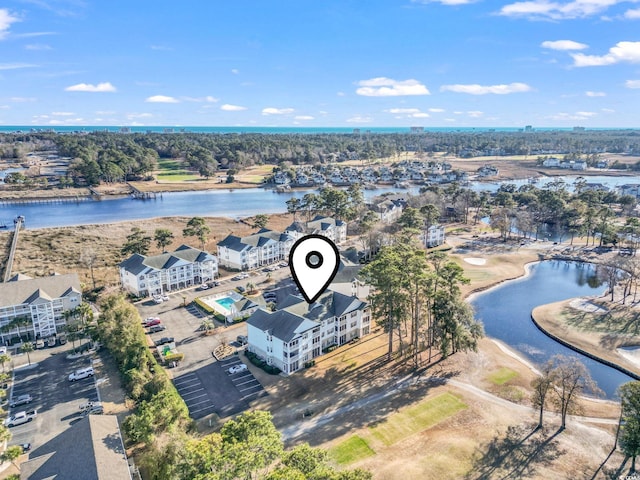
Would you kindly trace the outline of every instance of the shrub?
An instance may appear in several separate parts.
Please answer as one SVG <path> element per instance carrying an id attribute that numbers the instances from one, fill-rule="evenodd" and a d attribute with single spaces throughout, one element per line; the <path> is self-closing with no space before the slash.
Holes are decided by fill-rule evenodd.
<path id="1" fill-rule="evenodd" d="M 338 348 L 338 345 L 336 344 L 332 344 L 334 345 L 330 345 L 322 349 L 323 353 L 327 353 L 331 352 L 337 348 Z"/>
<path id="2" fill-rule="evenodd" d="M 311 360 L 304 363 L 304 368 L 309 368 L 314 366 L 315 364 L 315 360 Z"/>
<path id="3" fill-rule="evenodd" d="M 245 354 L 251 363 L 265 371 L 267 373 L 274 375 L 281 373 L 280 369 L 272 365 L 267 364 L 265 361 L 260 358 L 254 353 L 247 350 L 246 349 Z"/>

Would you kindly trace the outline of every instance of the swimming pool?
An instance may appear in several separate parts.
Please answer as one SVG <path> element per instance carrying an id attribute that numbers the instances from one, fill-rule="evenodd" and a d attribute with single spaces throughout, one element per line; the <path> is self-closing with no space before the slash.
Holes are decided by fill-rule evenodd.
<path id="1" fill-rule="evenodd" d="M 215 300 L 215 302 L 227 310 L 231 310 L 231 307 L 235 302 L 232 298 L 227 296 L 228 297 L 223 297 Z"/>

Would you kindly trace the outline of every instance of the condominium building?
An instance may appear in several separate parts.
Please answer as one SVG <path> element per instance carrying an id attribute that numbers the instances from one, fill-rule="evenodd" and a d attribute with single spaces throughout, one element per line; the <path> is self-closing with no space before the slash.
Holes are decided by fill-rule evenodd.
<path id="1" fill-rule="evenodd" d="M 3 344 L 7 343 L 9 339 L 25 335 L 33 339 L 49 337 L 57 333 L 59 328 L 66 323 L 63 313 L 73 310 L 81 304 L 82 300 L 81 286 L 77 273 L 61 275 L 56 274 L 48 277 L 34 278 L 19 274 L 14 276 L 6 283 L 0 283 L 0 334 Z M 13 328 L 7 326 L 17 319 L 25 320 L 24 325 Z"/>
<path id="2" fill-rule="evenodd" d="M 264 228 L 258 232 L 248 236 L 242 237 L 230 235 L 217 244 L 218 248 L 218 257 L 220 265 L 228 269 L 237 270 L 250 270 L 284 260 L 288 260 L 289 253 L 296 239 L 287 233 L 280 233 Z"/>
<path id="3" fill-rule="evenodd" d="M 424 246 L 428 248 L 432 248 L 441 245 L 445 242 L 445 230 L 444 226 L 440 225 L 431 225 L 430 227 L 426 228 L 423 232 L 421 237 L 423 242 Z"/>
<path id="4" fill-rule="evenodd" d="M 139 297 L 155 295 L 196 285 L 211 281 L 216 277 L 218 270 L 218 263 L 216 257 L 204 251 L 186 245 L 182 245 L 173 252 L 154 256 L 146 256 L 138 254 L 133 255 L 119 265 L 121 284 L 123 289 Z"/>
<path id="5" fill-rule="evenodd" d="M 287 375 L 305 367 L 306 363 L 317 357 L 321 356 L 328 347 L 341 345 L 371 333 L 371 318 L 369 305 L 355 297 L 328 290 L 318 298 L 316 302 L 309 304 L 300 297 L 291 295 L 285 300 L 281 309 L 273 312 L 262 309 L 255 311 L 247 321 L 248 329 L 248 349 L 265 360 L 268 364 L 276 366 Z"/>
<path id="6" fill-rule="evenodd" d="M 297 239 L 308 234 L 314 234 L 323 236 L 331 240 L 337 245 L 345 241 L 347 237 L 347 224 L 341 220 L 337 220 L 333 218 L 319 215 L 309 222 L 294 222 L 284 231 Z"/>

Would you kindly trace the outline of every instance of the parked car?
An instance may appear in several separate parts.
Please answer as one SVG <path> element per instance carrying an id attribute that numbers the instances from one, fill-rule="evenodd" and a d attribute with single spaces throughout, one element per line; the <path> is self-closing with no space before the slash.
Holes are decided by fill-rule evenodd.
<path id="1" fill-rule="evenodd" d="M 7 353 L 7 347 L 5 346 L 1 346 L 0 349 L 0 355 L 8 354 Z"/>
<path id="2" fill-rule="evenodd" d="M 45 347 L 45 343 L 43 339 L 39 339 L 35 341 L 34 348 L 39 349 L 41 349 Z"/>
<path id="3" fill-rule="evenodd" d="M 165 302 L 169 301 L 169 296 L 166 294 L 162 294 L 161 297 L 161 299 Z"/>
<path id="4" fill-rule="evenodd" d="M 67 335 L 64 333 L 60 333 L 58 336 L 58 341 L 60 345 L 63 345 L 67 343 Z"/>
<path id="5" fill-rule="evenodd" d="M 31 443 L 24 443 L 20 445 L 22 448 L 23 453 L 26 453 L 30 451 L 31 449 Z"/>
<path id="6" fill-rule="evenodd" d="M 243 335 L 238 335 L 236 341 L 242 346 L 247 344 L 248 340 L 247 336 Z"/>
<path id="7" fill-rule="evenodd" d="M 34 409 L 30 411 L 22 411 L 18 412 L 5 420 L 5 426 L 10 427 L 20 425 L 25 423 L 30 422 L 37 416 L 37 413 Z"/>
<path id="8" fill-rule="evenodd" d="M 56 338 L 53 336 L 46 338 L 46 340 L 47 346 L 51 348 L 56 346 Z"/>
<path id="9" fill-rule="evenodd" d="M 70 382 L 74 382 L 78 380 L 86 378 L 91 377 L 94 375 L 94 371 L 93 367 L 88 367 L 80 369 L 79 369 L 72 373 L 67 377 Z"/>
<path id="10" fill-rule="evenodd" d="M 89 401 L 80 405 L 79 408 L 83 412 L 97 406 L 102 406 L 101 402 L 93 401 Z"/>
<path id="11" fill-rule="evenodd" d="M 200 291 L 204 290 L 208 290 L 210 288 L 208 284 L 204 283 L 203 283 L 196 289 Z"/>
<path id="12" fill-rule="evenodd" d="M 159 317 L 147 317 L 143 322 L 143 326 L 145 327 L 149 327 L 154 325 L 158 325 L 162 322 L 161 321 Z"/>
<path id="13" fill-rule="evenodd" d="M 212 284 L 213 288 L 214 287 L 220 286 L 220 282 L 218 281 L 214 281 Z"/>
<path id="14" fill-rule="evenodd" d="M 246 289 L 245 288 L 241 286 L 237 286 L 236 289 L 239 293 L 244 293 Z"/>
<path id="15" fill-rule="evenodd" d="M 227 373 L 232 374 L 234 374 L 242 372 L 246 370 L 247 370 L 247 368 L 246 364 L 242 363 L 241 364 L 235 365 L 227 369 Z"/>
<path id="16" fill-rule="evenodd" d="M 158 295 L 155 295 L 151 298 L 153 298 L 153 300 L 156 304 L 160 304 L 164 302 L 163 301 L 162 297 Z"/>
<path id="17" fill-rule="evenodd" d="M 148 334 L 157 333 L 165 330 L 167 328 L 163 325 L 152 325 L 148 330 Z"/>
<path id="18" fill-rule="evenodd" d="M 95 405 L 92 407 L 84 411 L 85 416 L 86 415 L 93 415 L 97 414 L 100 415 L 104 413 L 104 409 L 102 405 L 101 404 L 99 405 Z"/>
<path id="19" fill-rule="evenodd" d="M 31 403 L 33 399 L 31 395 L 29 394 L 23 394 L 13 399 L 10 403 L 10 407 L 13 408 L 20 405 L 27 404 Z"/>
<path id="20" fill-rule="evenodd" d="M 156 346 L 160 346 L 165 344 L 172 343 L 175 341 L 173 337 L 162 337 L 162 338 L 156 341 L 155 344 Z"/>

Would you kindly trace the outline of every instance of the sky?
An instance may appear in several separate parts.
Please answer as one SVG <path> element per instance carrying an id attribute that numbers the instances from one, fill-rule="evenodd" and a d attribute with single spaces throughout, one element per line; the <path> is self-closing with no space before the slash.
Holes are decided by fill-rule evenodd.
<path id="1" fill-rule="evenodd" d="M 154 0 L 0 0 L 0 125 L 68 126 L 183 126 L 438 127 L 640 127 L 640 0 L 524 0 L 282 0 L 176 1 Z"/>

